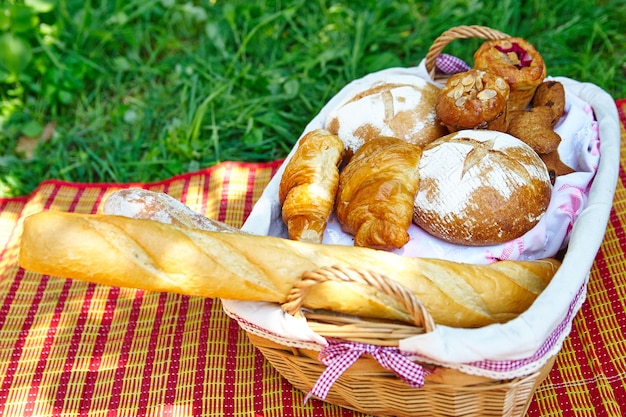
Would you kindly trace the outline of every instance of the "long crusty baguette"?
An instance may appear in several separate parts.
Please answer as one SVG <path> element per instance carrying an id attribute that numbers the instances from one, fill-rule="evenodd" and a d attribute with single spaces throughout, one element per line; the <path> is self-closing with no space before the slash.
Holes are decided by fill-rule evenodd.
<path id="1" fill-rule="evenodd" d="M 118 215 L 127 217 L 152 220 L 170 224 L 212 231 L 241 232 L 240 230 L 213 219 L 208 218 L 196 212 L 177 199 L 167 194 L 138 188 L 116 190 L 106 198 L 103 205 L 104 214 Z"/>
<path id="2" fill-rule="evenodd" d="M 538 261 L 503 261 L 488 265 L 471 265 L 439 260 L 403 257 L 392 253 L 365 248 L 304 243 L 275 237 L 205 231 L 146 220 L 108 215 L 91 215 L 57 212 L 42 212 L 25 218 L 20 255 L 20 264 L 23 268 L 44 274 L 66 277 L 109 285 L 216 298 L 264 301 L 282 303 L 302 273 L 324 266 L 342 265 L 357 266 L 382 273 L 404 285 L 424 304 L 436 323 L 459 327 L 475 327 L 508 320 L 525 311 L 550 280 L 559 266 L 558 261 L 550 259 Z M 412 320 L 395 301 L 371 288 L 353 283 L 326 282 L 313 288 L 306 299 L 305 306 L 367 317 Z"/>

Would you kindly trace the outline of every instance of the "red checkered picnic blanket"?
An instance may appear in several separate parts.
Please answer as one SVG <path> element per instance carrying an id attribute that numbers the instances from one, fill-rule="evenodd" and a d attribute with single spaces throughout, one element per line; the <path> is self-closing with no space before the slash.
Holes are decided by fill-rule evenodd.
<path id="1" fill-rule="evenodd" d="M 281 377 L 249 342 L 244 331 L 224 313 L 218 300 L 103 286 L 57 277 L 40 275 L 18 268 L 17 261 L 22 222 L 27 215 L 49 209 L 87 213 L 97 213 L 107 195 L 121 187 L 141 187 L 170 194 L 200 213 L 236 226 L 241 226 L 267 183 L 280 165 L 280 161 L 258 164 L 230 162 L 196 172 L 149 184 L 89 184 L 45 181 L 27 198 L 0 199 L 0 416 L 190 416 L 209 415 L 244 416 L 358 416 L 362 414 L 313 399 L 304 404 L 305 393 L 296 390 Z M 605 237 L 591 272 L 586 301 L 578 315 L 549 376 L 537 390 L 528 412 L 528 416 L 626 416 L 626 238 L 624 231 L 626 224 L 626 99 L 617 102 L 621 122 L 622 152 L 617 189 Z"/>

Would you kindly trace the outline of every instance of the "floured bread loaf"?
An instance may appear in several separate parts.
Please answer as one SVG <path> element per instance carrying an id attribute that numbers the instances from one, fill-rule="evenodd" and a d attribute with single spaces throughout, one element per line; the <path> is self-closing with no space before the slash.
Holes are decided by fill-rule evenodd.
<path id="1" fill-rule="evenodd" d="M 547 209 L 551 195 L 551 185 L 547 168 L 537 154 L 528 145 L 508 134 L 490 130 L 463 130 L 443 137 L 425 147 L 420 164 L 420 186 L 415 201 L 414 222 L 433 235 L 449 242 L 473 246 L 503 243 L 519 237 L 535 226 Z"/>
<path id="2" fill-rule="evenodd" d="M 416 145 L 423 146 L 449 132 L 436 120 L 435 107 L 439 89 L 418 76 L 403 75 L 395 77 L 391 80 L 375 83 L 351 97 L 329 113 L 324 128 L 340 137 L 344 142 L 348 152 L 353 153 L 365 142 L 373 138 L 382 136 L 395 137 Z"/>
<path id="3" fill-rule="evenodd" d="M 165 193 L 136 188 L 116 190 L 106 198 L 103 205 L 103 214 L 123 216 L 131 218 L 155 220 L 164 223 L 212 231 L 229 232 L 241 232 L 240 230 L 227 224 L 204 216 L 196 212 L 175 198 Z"/>

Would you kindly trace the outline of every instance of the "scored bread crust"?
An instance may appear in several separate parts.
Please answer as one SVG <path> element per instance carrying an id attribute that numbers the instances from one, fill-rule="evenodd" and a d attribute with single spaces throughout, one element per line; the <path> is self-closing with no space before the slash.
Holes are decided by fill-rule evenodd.
<path id="1" fill-rule="evenodd" d="M 133 218 L 154 220 L 159 222 L 213 231 L 228 232 L 241 232 L 240 230 L 225 223 L 204 216 L 196 212 L 177 199 L 167 194 L 139 188 L 119 189 L 109 195 L 104 199 L 103 210 L 104 214 L 123 216 Z"/>
<path id="2" fill-rule="evenodd" d="M 521 236 L 537 224 L 549 205 L 552 189 L 548 171 L 542 160 L 528 145 L 506 133 L 483 130 L 465 130 L 448 135 L 430 144 L 424 150 L 420 164 L 420 186 L 415 201 L 414 222 L 431 234 L 448 242 L 471 246 L 489 245 L 507 242 Z"/>
<path id="3" fill-rule="evenodd" d="M 376 82 L 350 97 L 327 115 L 325 123 L 325 128 L 340 137 L 346 145 L 346 149 L 349 153 L 353 153 L 367 141 L 380 136 L 389 136 L 398 138 L 415 145 L 423 146 L 448 132 L 436 119 L 435 106 L 439 88 L 429 83 L 419 76 L 411 76 L 405 75 L 395 77 L 391 80 Z"/>
<path id="4" fill-rule="evenodd" d="M 313 244 L 275 237 L 205 231 L 148 220 L 101 214 L 81 214 L 49 211 L 39 213 L 25 218 L 19 259 L 20 267 L 39 273 L 82 280 L 107 285 L 178 293 L 191 296 L 283 303 L 294 284 L 304 272 L 335 265 L 354 266 L 382 273 L 406 287 L 422 302 L 437 324 L 459 327 L 477 327 L 510 320 L 526 310 L 550 281 L 561 263 L 553 259 L 530 261 L 502 261 L 487 265 L 471 265 L 442 260 L 405 257 L 388 252 L 359 247 Z M 361 316 L 413 321 L 396 301 L 370 287 L 352 283 L 326 282 L 313 288 L 305 300 L 305 306 Z"/>

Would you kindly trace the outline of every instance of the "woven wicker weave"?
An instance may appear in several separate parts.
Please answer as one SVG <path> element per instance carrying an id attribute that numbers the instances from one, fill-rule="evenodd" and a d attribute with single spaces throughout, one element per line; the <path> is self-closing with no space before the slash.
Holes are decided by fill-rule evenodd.
<path id="1" fill-rule="evenodd" d="M 554 363 L 554 358 L 544 365 L 540 371 L 523 378 L 518 378 L 508 381 L 491 380 L 484 377 L 466 375 L 454 370 L 445 368 L 436 368 L 422 388 L 411 388 L 389 371 L 384 370 L 375 360 L 368 356 L 363 356 L 335 382 L 326 399 L 327 402 L 373 415 L 387 416 L 472 417 L 516 417 L 525 415 L 534 392 L 541 382 L 546 378 Z M 305 392 L 309 392 L 325 368 L 317 359 L 318 351 L 287 347 L 258 336 L 248 333 L 251 343 L 256 346 L 272 366 L 296 388 Z"/>
<path id="2" fill-rule="evenodd" d="M 372 415 L 451 417 L 463 416 L 488 417 L 520 417 L 525 415 L 535 390 L 547 376 L 554 364 L 554 356 L 537 372 L 527 376 L 510 380 L 495 380 L 482 376 L 469 375 L 450 368 L 420 364 L 430 372 L 421 388 L 412 388 L 390 371 L 385 369 L 366 353 L 335 381 L 325 401 Z M 385 346 L 398 346 L 398 340 L 433 330 L 435 323 L 419 301 L 412 294 L 385 276 L 356 268 L 324 268 L 304 274 L 293 290 L 283 308 L 287 312 L 294 315 L 305 315 L 310 327 L 319 334 L 328 338 Z M 388 323 L 338 315 L 326 312 L 301 311 L 301 304 L 310 287 L 330 279 L 346 281 L 354 281 L 371 286 L 394 297 L 403 304 L 414 320 L 413 326 L 406 323 Z M 248 336 L 252 344 L 258 348 L 271 365 L 295 387 L 305 392 L 311 390 L 326 367 L 318 359 L 319 351 L 286 346 L 248 332 Z M 459 26 L 442 33 L 431 46 L 425 59 L 426 68 L 432 79 L 441 80 L 436 72 L 435 59 L 450 41 L 467 38 L 500 39 L 509 36 L 501 32 L 482 26 Z"/>
<path id="3" fill-rule="evenodd" d="M 326 401 L 362 412 L 375 415 L 412 416 L 425 415 L 437 417 L 473 416 L 478 417 L 517 417 L 525 414 L 535 390 L 548 374 L 554 362 L 554 356 L 537 372 L 528 376 L 505 381 L 465 374 L 450 368 L 421 364 L 429 373 L 425 385 L 420 388 L 411 388 L 391 371 L 385 369 L 369 355 L 364 355 L 333 384 Z M 435 327 L 432 318 L 413 294 L 386 276 L 357 268 L 335 267 L 306 272 L 294 287 L 282 309 L 294 315 L 305 315 L 310 327 L 322 336 L 335 339 L 386 346 L 397 346 L 399 339 L 430 331 Z M 401 323 L 388 323 L 324 312 L 309 312 L 300 310 L 303 299 L 311 287 L 327 280 L 355 281 L 365 285 L 369 285 L 399 300 L 415 320 L 414 327 Z M 319 351 L 285 346 L 248 332 L 249 341 L 257 347 L 272 366 L 295 387 L 309 393 L 326 367 L 318 359 Z"/>
<path id="4" fill-rule="evenodd" d="M 437 56 L 441 54 L 447 45 L 451 42 L 458 39 L 477 38 L 488 40 L 496 40 L 511 37 L 507 34 L 487 27 L 474 25 L 472 26 L 458 26 L 450 29 L 442 33 L 433 43 L 426 54 L 425 61 L 425 67 L 432 80 L 440 81 L 446 78 L 437 73 L 435 64 Z"/>
<path id="5" fill-rule="evenodd" d="M 434 321 L 420 301 L 408 290 L 384 275 L 362 269 L 336 266 L 331 268 L 322 268 L 304 273 L 301 278 L 294 286 L 286 301 L 282 306 L 283 310 L 294 316 L 305 315 L 310 327 L 319 334 L 326 337 L 383 346 L 397 346 L 400 339 L 430 331 L 434 328 Z M 302 312 L 301 307 L 305 297 L 312 286 L 329 280 L 350 281 L 371 286 L 384 293 L 392 296 L 402 304 L 414 320 L 412 325 L 406 323 L 365 320 L 361 318 L 348 316 L 327 312 Z"/>

